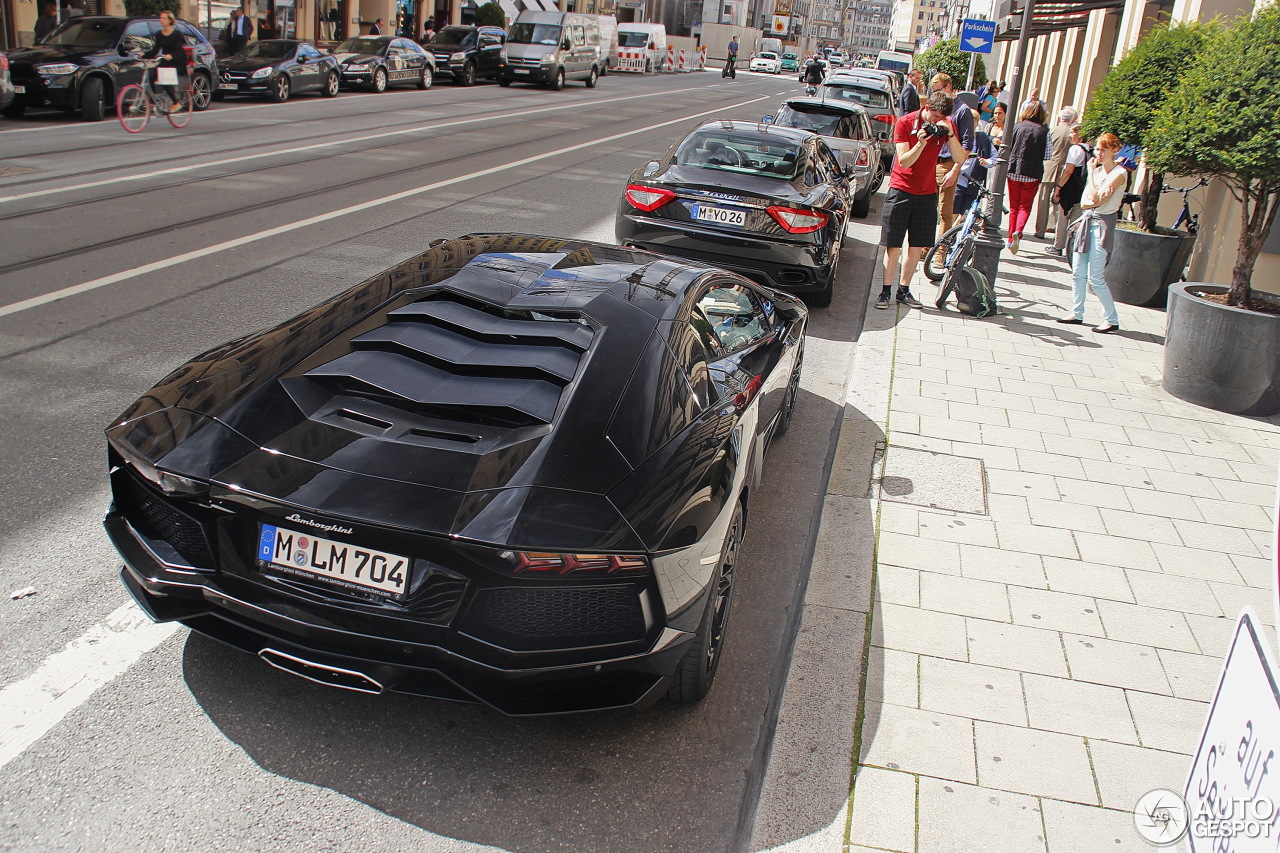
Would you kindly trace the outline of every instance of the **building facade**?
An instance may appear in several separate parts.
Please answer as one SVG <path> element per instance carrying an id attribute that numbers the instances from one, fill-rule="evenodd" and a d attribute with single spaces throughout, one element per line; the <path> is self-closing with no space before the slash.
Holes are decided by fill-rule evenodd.
<path id="1" fill-rule="evenodd" d="M 855 57 L 875 57 L 881 50 L 892 49 L 891 27 L 894 5 L 892 0 L 853 0 L 846 9 L 845 24 L 845 43 Z"/>

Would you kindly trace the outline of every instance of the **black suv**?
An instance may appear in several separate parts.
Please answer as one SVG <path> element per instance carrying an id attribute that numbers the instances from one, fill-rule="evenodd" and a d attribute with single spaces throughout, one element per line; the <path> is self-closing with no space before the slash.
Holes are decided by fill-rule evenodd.
<path id="1" fill-rule="evenodd" d="M 435 57 L 437 74 L 450 74 L 456 84 L 463 86 L 473 85 L 478 78 L 496 79 L 498 73 L 500 56 L 506 39 L 506 32 L 499 27 L 487 26 L 478 27 L 458 25 L 443 27 L 425 47 Z"/>
<path id="2" fill-rule="evenodd" d="M 10 72 L 17 91 L 16 99 L 4 111 L 5 116 L 18 117 L 29 107 L 47 106 L 65 110 L 80 110 L 84 119 L 90 121 L 101 120 L 123 86 L 141 81 L 142 65 L 130 53 L 150 50 L 154 45 L 154 34 L 160 30 L 160 19 L 150 17 L 80 16 L 64 22 L 39 45 L 9 51 Z M 175 26 L 183 35 L 194 66 L 192 81 L 195 110 L 204 110 L 209 106 L 214 81 L 217 77 L 215 50 L 193 25 L 179 20 Z"/>

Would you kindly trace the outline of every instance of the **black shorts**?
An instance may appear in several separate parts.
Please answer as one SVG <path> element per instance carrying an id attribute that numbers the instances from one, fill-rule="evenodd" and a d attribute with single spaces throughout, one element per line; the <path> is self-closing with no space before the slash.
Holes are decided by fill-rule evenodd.
<path id="1" fill-rule="evenodd" d="M 904 237 L 911 248 L 928 248 L 934 244 L 937 226 L 937 194 L 914 195 L 892 187 L 887 193 L 883 206 L 882 231 L 880 245 L 891 248 L 901 247 Z"/>

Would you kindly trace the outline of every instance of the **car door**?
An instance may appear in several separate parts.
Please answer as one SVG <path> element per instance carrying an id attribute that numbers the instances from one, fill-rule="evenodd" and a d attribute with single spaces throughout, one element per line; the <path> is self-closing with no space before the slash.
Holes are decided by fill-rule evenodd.
<path id="1" fill-rule="evenodd" d="M 120 38 L 119 49 L 123 53 L 144 53 L 151 50 L 155 46 L 152 22 L 144 20 L 134 20 L 127 24 Z M 143 72 L 143 64 L 131 57 L 122 59 L 114 64 L 117 69 L 118 89 L 130 83 L 141 83 Z M 157 20 L 154 26 L 155 31 L 160 28 Z"/>
<path id="2" fill-rule="evenodd" d="M 712 379 L 720 391 L 721 402 L 735 410 L 746 435 L 754 437 L 773 417 L 780 408 L 780 395 L 761 398 L 778 358 L 777 348 L 766 346 L 775 337 L 773 322 L 765 313 L 759 293 L 744 281 L 726 278 L 713 280 L 697 297 L 697 308 L 707 320 L 720 345 L 721 355 L 708 365 Z"/>
<path id="3" fill-rule="evenodd" d="M 478 76 L 487 77 L 496 75 L 502 48 L 502 40 L 499 36 L 485 33 L 480 35 L 477 56 L 477 70 Z"/>
<path id="4" fill-rule="evenodd" d="M 296 73 L 307 89 L 321 89 L 327 81 L 328 71 L 327 65 L 322 60 L 322 54 L 310 44 L 302 43 L 297 46 L 295 57 L 298 66 Z"/>

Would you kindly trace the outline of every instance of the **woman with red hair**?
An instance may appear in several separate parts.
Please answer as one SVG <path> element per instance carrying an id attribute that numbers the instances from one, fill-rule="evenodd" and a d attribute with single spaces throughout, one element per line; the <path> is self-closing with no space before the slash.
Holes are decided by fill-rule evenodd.
<path id="1" fill-rule="evenodd" d="M 1095 157 L 1090 161 L 1088 179 L 1080 202 L 1082 214 L 1069 228 L 1068 247 L 1071 251 L 1074 270 L 1072 314 L 1057 321 L 1064 324 L 1083 324 L 1087 288 L 1092 289 L 1102 305 L 1104 314 L 1103 324 L 1092 330 L 1098 333 L 1112 333 L 1120 329 L 1117 311 L 1105 279 L 1105 269 L 1127 178 L 1126 169 L 1115 159 L 1122 145 L 1115 133 L 1104 133 L 1098 137 Z"/>

